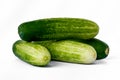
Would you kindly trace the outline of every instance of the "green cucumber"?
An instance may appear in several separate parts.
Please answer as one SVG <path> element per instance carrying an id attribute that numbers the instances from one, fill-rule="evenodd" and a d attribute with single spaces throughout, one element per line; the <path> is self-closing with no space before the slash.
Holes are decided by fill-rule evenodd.
<path id="1" fill-rule="evenodd" d="M 109 52 L 109 48 L 108 44 L 98 39 L 94 38 L 93 39 L 85 40 L 76 39 L 76 40 L 74 38 L 74 41 L 78 41 L 84 43 L 91 45 L 93 48 L 94 46 L 95 51 L 96 49 L 97 55 L 97 60 L 106 58 L 108 56 Z M 46 47 L 50 46 L 52 43 L 57 42 L 54 40 L 49 40 L 45 41 L 36 41 L 33 43 L 37 43 L 42 45 Z"/>
<path id="2" fill-rule="evenodd" d="M 69 40 L 63 40 L 61 41 L 55 41 L 57 42 L 53 41 L 54 42 L 50 41 L 44 41 L 34 42 L 34 43 L 43 45 L 43 46 L 47 47 L 51 54 L 52 61 L 53 60 L 62 61 L 66 62 L 77 63 L 89 64 L 94 62 L 96 59 L 97 55 L 95 49 L 91 46 L 87 44 L 75 41 Z"/>
<path id="3" fill-rule="evenodd" d="M 51 56 L 48 50 L 46 50 L 48 49 L 44 47 L 44 46 L 36 44 L 30 42 L 22 41 L 24 40 L 20 40 L 16 41 L 13 45 L 13 52 L 15 55 L 16 56 L 20 59 L 32 65 L 39 66 L 45 66 L 50 62 L 51 58 Z"/>
<path id="4" fill-rule="evenodd" d="M 18 33 L 21 38 L 22 39 L 28 41 L 36 41 L 49 40 L 53 40 L 70 39 L 77 39 L 75 38 L 82 39 L 90 39 L 94 37 L 98 34 L 99 30 L 99 29 L 98 25 L 94 22 L 86 19 L 74 18 L 49 18 L 47 19 L 43 19 L 31 21 L 25 22 L 20 25 L 19 25 L 18 29 Z"/>

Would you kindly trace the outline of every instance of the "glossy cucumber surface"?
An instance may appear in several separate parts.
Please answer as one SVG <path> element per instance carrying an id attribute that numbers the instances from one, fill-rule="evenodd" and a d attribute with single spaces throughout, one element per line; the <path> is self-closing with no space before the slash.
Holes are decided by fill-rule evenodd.
<path id="1" fill-rule="evenodd" d="M 99 30 L 99 29 L 98 25 L 94 22 L 90 20 L 78 18 L 49 18 L 47 19 L 43 19 L 31 21 L 22 23 L 18 28 L 18 32 L 20 37 L 21 37 L 21 39 L 28 41 L 36 41 L 49 40 L 53 40 L 70 39 L 90 39 L 94 37 L 98 34 Z"/>
<path id="2" fill-rule="evenodd" d="M 13 45 L 13 52 L 15 55 L 16 56 L 20 59 L 30 64 L 37 66 L 45 66 L 50 62 L 51 58 L 51 56 L 48 50 L 48 49 L 41 45 L 35 44 L 30 42 L 22 41 L 24 40 L 20 40 L 16 41 Z"/>
<path id="3" fill-rule="evenodd" d="M 42 45 L 48 48 L 49 52 L 50 50 L 52 60 L 62 61 L 76 63 L 81 63 L 85 64 L 92 63 L 96 60 L 97 55 L 95 49 L 91 46 L 87 44 L 75 41 L 69 40 L 61 40 L 63 41 L 52 42 L 44 41 L 34 42 L 34 43 Z"/>

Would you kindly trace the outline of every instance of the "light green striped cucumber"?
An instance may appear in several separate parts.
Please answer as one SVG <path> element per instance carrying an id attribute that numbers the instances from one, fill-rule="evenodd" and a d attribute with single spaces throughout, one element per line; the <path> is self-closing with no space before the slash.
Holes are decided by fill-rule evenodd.
<path id="1" fill-rule="evenodd" d="M 16 41 L 13 45 L 13 52 L 15 55 L 16 56 L 20 59 L 32 65 L 39 66 L 45 66 L 50 62 L 51 58 L 51 56 L 48 50 L 48 49 L 41 45 L 32 43 L 31 42 L 27 42 L 22 40 L 20 40 Z"/>
<path id="2" fill-rule="evenodd" d="M 62 61 L 74 63 L 79 63 L 88 64 L 93 63 L 96 59 L 97 55 L 95 49 L 91 46 L 87 44 L 75 41 L 69 40 L 64 40 L 55 42 L 49 41 L 50 42 L 46 41 L 34 42 L 34 43 L 42 45 L 48 48 L 49 52 L 50 50 L 52 60 Z"/>
<path id="3" fill-rule="evenodd" d="M 90 20 L 78 18 L 49 18 L 45 19 L 41 19 L 32 21 L 25 22 L 20 25 L 19 24 L 18 31 L 19 35 L 21 38 L 22 39 L 28 41 L 36 41 L 49 40 L 53 40 L 70 39 L 90 39 L 94 37 L 98 34 L 99 30 L 99 29 L 98 25 L 94 22 Z"/>

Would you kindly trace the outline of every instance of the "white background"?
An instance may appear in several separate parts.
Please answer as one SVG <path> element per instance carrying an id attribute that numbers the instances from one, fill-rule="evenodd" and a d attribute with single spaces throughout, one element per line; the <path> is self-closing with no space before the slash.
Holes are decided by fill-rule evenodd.
<path id="1" fill-rule="evenodd" d="M 119 80 L 120 78 L 120 45 L 120 27 L 120 4 L 119 0 L 0 0 L 0 80 Z M 98 24 L 100 28 L 100 32 L 99 33 L 96 37 L 106 42 L 110 47 L 110 51 L 109 56 L 105 59 L 97 61 L 94 64 L 90 65 L 77 64 L 58 62 L 53 61 L 46 67 L 37 67 L 29 65 L 15 57 L 12 51 L 12 46 L 15 41 L 19 39 L 20 39 L 18 35 L 17 30 L 18 26 L 23 22 L 33 20 L 44 18 L 49 18 L 52 17 L 69 17 L 84 18 L 89 19 L 94 21 Z"/>

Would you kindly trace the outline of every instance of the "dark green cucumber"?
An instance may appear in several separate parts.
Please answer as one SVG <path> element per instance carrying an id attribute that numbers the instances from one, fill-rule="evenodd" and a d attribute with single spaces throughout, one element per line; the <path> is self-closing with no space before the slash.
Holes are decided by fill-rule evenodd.
<path id="1" fill-rule="evenodd" d="M 94 37 L 98 34 L 99 29 L 98 25 L 94 22 L 89 20 L 77 18 L 49 18 L 47 19 L 43 19 L 31 21 L 23 23 L 18 27 L 18 31 L 19 35 L 21 38 L 22 39 L 28 41 L 36 41 L 49 40 L 53 40 L 68 39 L 77 39 L 75 38 L 82 39 L 90 39 Z"/>
<path id="2" fill-rule="evenodd" d="M 91 46 L 87 44 L 75 41 L 69 40 L 63 40 L 59 41 L 55 41 L 57 42 L 53 41 L 54 42 L 50 41 L 45 41 L 35 42 L 33 43 L 40 44 L 47 47 L 51 54 L 52 61 L 53 60 L 62 61 L 76 63 L 81 63 L 85 64 L 92 63 L 96 60 L 97 55 L 95 49 Z"/>
<path id="3" fill-rule="evenodd" d="M 98 39 L 94 38 L 93 39 L 85 40 L 79 40 L 77 39 L 73 41 L 78 41 L 84 43 L 86 43 L 92 46 L 92 48 L 93 46 L 96 51 L 97 53 L 97 61 L 99 59 L 103 59 L 107 57 L 109 53 L 109 46 L 107 45 L 108 44 Z M 37 41 L 34 43 L 38 43 L 46 47 L 50 45 L 55 42 L 57 41 L 47 40 L 49 41 Z"/>
<path id="4" fill-rule="evenodd" d="M 44 47 L 44 46 L 36 44 L 30 42 L 22 41 L 24 40 L 20 40 L 16 41 L 13 45 L 13 53 L 20 59 L 30 64 L 37 66 L 46 66 L 50 61 L 51 60 L 51 56 L 48 50 L 46 50 L 48 49 Z"/>

